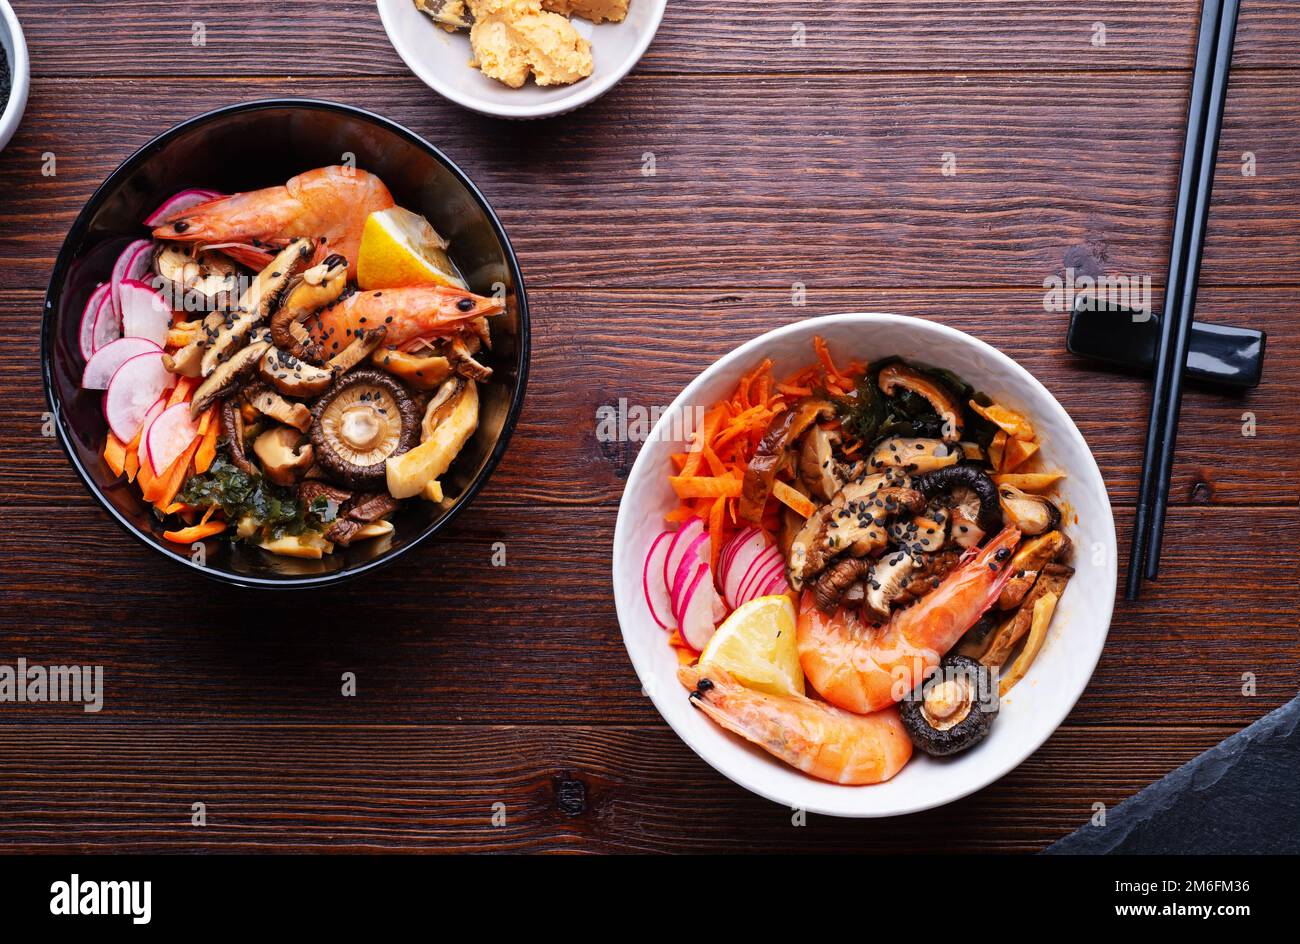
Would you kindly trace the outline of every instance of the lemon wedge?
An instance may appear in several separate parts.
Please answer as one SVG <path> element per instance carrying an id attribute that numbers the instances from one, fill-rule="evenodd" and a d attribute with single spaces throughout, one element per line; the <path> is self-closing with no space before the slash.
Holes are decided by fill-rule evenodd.
<path id="1" fill-rule="evenodd" d="M 723 668 L 747 687 L 778 695 L 804 694 L 805 688 L 796 642 L 796 613 L 790 598 L 784 594 L 756 598 L 737 608 L 717 629 L 701 654 L 699 662 Z"/>
<path id="2" fill-rule="evenodd" d="M 457 274 L 445 251 L 448 244 L 424 217 L 399 206 L 369 214 L 364 225 L 357 261 L 357 278 L 359 287 L 363 290 L 429 285 L 445 285 L 465 289 L 466 285 Z"/>

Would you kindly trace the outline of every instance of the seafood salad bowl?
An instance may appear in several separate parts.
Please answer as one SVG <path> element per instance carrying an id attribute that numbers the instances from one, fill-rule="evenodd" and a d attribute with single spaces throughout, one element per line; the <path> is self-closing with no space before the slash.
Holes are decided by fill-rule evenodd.
<path id="1" fill-rule="evenodd" d="M 350 578 L 397 559 L 436 532 L 469 504 L 502 458 L 522 406 L 529 363 L 528 309 L 520 271 L 504 229 L 484 197 L 452 160 L 408 130 L 372 113 L 330 102 L 278 98 L 205 113 L 164 132 L 125 161 L 94 193 L 72 225 L 53 268 L 41 327 L 44 383 L 59 440 L 85 486 L 122 528 L 164 556 L 224 583 L 267 588 L 315 587 Z"/>
<path id="2" fill-rule="evenodd" d="M 698 375 L 663 414 L 636 459 L 620 504 L 613 546 L 613 590 L 624 643 L 644 690 L 673 730 L 704 760 L 740 786 L 791 808 L 847 817 L 885 817 L 925 810 L 955 801 L 1001 778 L 1039 748 L 1063 722 L 1088 684 L 1105 642 L 1116 590 L 1117 552 L 1113 517 L 1104 481 L 1079 428 L 1046 388 L 1013 359 L 969 334 L 933 321 L 889 314 L 847 313 L 794 322 L 743 344 Z"/>

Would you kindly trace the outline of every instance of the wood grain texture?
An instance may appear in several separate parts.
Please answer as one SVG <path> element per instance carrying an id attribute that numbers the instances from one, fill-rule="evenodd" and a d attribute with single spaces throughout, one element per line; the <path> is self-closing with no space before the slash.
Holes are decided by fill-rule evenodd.
<path id="1" fill-rule="evenodd" d="M 884 0 L 864 9 L 858 0 L 799 0 L 779 3 L 744 0 L 673 0 L 655 41 L 637 69 L 641 73 L 692 73 L 1091 70 L 1190 69 L 1198 14 L 1197 0 L 1100 0 L 1064 9 L 1058 0 L 977 0 L 947 5 L 940 16 L 927 0 Z M 34 60 L 45 75 L 226 75 L 232 66 L 241 74 L 354 75 L 405 75 L 405 67 L 387 40 L 373 0 L 331 0 L 327 10 L 308 4 L 286 4 L 270 17 L 251 16 L 244 0 L 139 0 L 112 9 L 93 4 L 58 4 L 40 0 L 13 0 L 27 32 Z M 1237 68 L 1296 66 L 1300 13 L 1288 0 L 1261 0 L 1243 8 L 1234 58 Z M 1105 25 L 1105 45 L 1094 45 L 1098 22 Z M 196 24 L 202 24 L 202 45 L 195 45 Z M 803 25 L 802 45 L 796 41 L 796 24 Z"/>
<path id="2" fill-rule="evenodd" d="M 0 506 L 0 572 L 6 573 L 0 627 L 10 652 L 36 662 L 102 664 L 106 671 L 104 722 L 216 721 L 342 723 L 590 723 L 596 721 L 659 725 L 624 652 L 609 585 L 614 508 L 585 509 L 578 518 L 553 508 L 483 503 L 401 561 L 355 585 L 303 595 L 232 591 L 164 562 L 126 536 L 97 508 Z M 1300 582 L 1295 546 L 1271 537 L 1300 530 L 1298 509 L 1172 510 L 1161 577 L 1137 605 L 1119 604 L 1100 666 L 1070 720 L 1077 724 L 1245 724 L 1289 699 L 1300 686 L 1300 639 L 1292 595 L 1276 591 Z M 5 705 L 4 718 L 65 722 L 82 718 L 78 706 Z M 342 698 L 342 672 L 356 672 L 361 697 Z M 506 542 L 506 566 L 492 566 L 492 544 Z M 1257 695 L 1242 696 L 1243 673 L 1256 677 Z M 1127 549 L 1127 521 L 1119 545 Z"/>
<path id="3" fill-rule="evenodd" d="M 525 501 L 564 506 L 617 503 L 639 444 L 598 440 L 597 409 L 627 404 L 665 408 L 700 371 L 743 341 L 792 320 L 841 311 L 890 311 L 932 318 L 974 334 L 1012 356 L 1043 381 L 1076 420 L 1094 452 L 1114 502 L 1128 506 L 1135 500 L 1149 393 L 1149 380 L 1107 372 L 1065 353 L 1066 316 L 1043 311 L 1041 288 L 1023 292 L 972 292 L 828 290 L 811 287 L 803 307 L 792 307 L 790 292 L 697 290 L 594 293 L 541 290 L 530 293 L 534 325 L 533 379 L 512 446 L 483 501 Z M 1300 287 L 1242 293 L 1224 288 L 1204 291 L 1199 308 L 1203 320 L 1254 326 L 1270 333 L 1266 383 L 1256 390 L 1228 396 L 1217 390 L 1188 391 L 1171 494 L 1175 502 L 1208 505 L 1300 504 L 1294 403 L 1300 402 L 1300 354 L 1291 325 L 1300 302 Z M 14 392 L 0 401 L 0 497 L 12 503 L 44 504 L 79 500 L 84 494 L 57 443 L 39 435 L 45 404 L 40 384 L 37 333 L 41 294 L 25 291 L 0 294 L 0 333 L 19 342 L 0 349 L 0 389 Z M 1254 415 L 1255 436 L 1242 436 L 1243 416 Z"/>
<path id="4" fill-rule="evenodd" d="M 873 852 L 895 854 L 939 849 L 998 852 L 1037 850 L 1088 821 L 1097 802 L 1112 806 L 1231 733 L 1228 727 L 1060 729 L 1041 750 L 995 785 L 942 809 L 891 820 L 839 820 L 811 814 L 797 827 L 789 810 L 756 797 L 720 777 L 666 729 L 566 726 L 281 727 L 216 725 L 134 726 L 44 724 L 0 726 L 0 777 L 5 782 L 4 841 L 8 851 L 351 851 Z M 206 804 L 207 827 L 190 826 L 194 802 Z"/>
<path id="5" fill-rule="evenodd" d="M 1015 772 L 953 806 L 887 823 L 810 817 L 806 826 L 714 773 L 668 730 L 641 689 L 624 651 L 608 583 L 615 510 L 638 445 L 596 441 L 596 408 L 619 402 L 662 407 L 715 358 L 762 331 L 816 313 L 876 309 L 936 318 L 999 346 L 1038 376 L 1077 420 L 1109 483 L 1125 555 L 1148 395 L 1145 381 L 1097 371 L 1064 353 L 1064 315 L 1043 312 L 1043 278 L 1071 268 L 1153 278 L 1156 305 L 1165 269 L 1198 0 L 993 0 L 936 6 L 923 0 L 794 2 L 673 0 L 660 34 L 634 75 L 594 106 L 550 122 L 500 123 L 457 110 L 408 74 L 385 38 L 371 0 L 286 5 L 254 17 L 243 0 L 139 0 L 118 4 L 13 0 L 32 46 L 34 85 L 25 121 L 0 163 L 0 662 L 103 665 L 106 706 L 95 716 L 70 706 L 0 704 L 0 851 L 1036 851 L 1087 821 L 1095 801 L 1113 805 L 1291 697 L 1300 685 L 1300 423 L 1300 352 L 1294 339 L 1300 245 L 1300 4 L 1261 0 L 1243 10 L 1203 272 L 1198 317 L 1270 331 L 1264 386 L 1237 396 L 1193 389 L 1186 400 L 1162 575 L 1137 605 L 1120 604 L 1096 675 L 1064 726 Z M 274 95 L 329 97 L 379 111 L 442 146 L 482 187 L 508 226 L 531 292 L 535 350 L 528 402 L 508 455 L 473 507 L 435 540 L 358 586 L 289 597 L 233 591 L 166 564 L 123 534 L 86 494 L 56 444 L 40 436 L 39 320 L 45 283 L 66 230 L 92 191 L 126 156 L 166 128 L 209 108 Z M 207 803 L 209 826 L 190 827 L 191 803 Z M 357 673 L 357 697 L 341 696 L 341 673 Z M 491 566 L 494 541 L 506 541 L 507 566 Z M 1239 173 L 1245 151 L 1256 155 L 1257 177 Z M 956 177 L 940 173 L 945 151 L 957 157 Z M 807 288 L 806 307 L 791 306 L 793 284 Z M 491 826 L 493 803 L 504 803 L 506 825 Z M 1243 414 L 1255 416 L 1257 436 L 1242 437 Z M 1106 46 L 1091 46 L 1097 22 L 1106 24 Z"/>
<path id="6" fill-rule="evenodd" d="M 532 287 L 788 287 L 797 282 L 813 286 L 1034 287 L 1069 266 L 1162 281 L 1166 268 L 1187 87 L 1183 73 L 986 76 L 915 73 L 871 83 L 832 77 L 645 76 L 630 80 L 587 109 L 547 122 L 495 122 L 439 102 L 414 78 L 224 81 L 39 79 L 34 83 L 27 121 L 3 156 L 14 184 L 0 210 L 15 236 L 0 243 L 0 289 L 42 288 L 67 227 L 95 187 L 131 152 L 179 120 L 221 105 L 280 94 L 335 98 L 385 114 L 442 146 L 476 180 L 502 217 Z M 1296 284 L 1292 255 L 1282 248 L 1300 243 L 1300 206 L 1288 197 L 1300 189 L 1300 109 L 1295 72 L 1266 70 L 1235 76 L 1230 91 L 1202 277 L 1208 285 Z M 1240 155 L 1256 153 L 1257 177 L 1241 176 Z M 57 178 L 41 176 L 46 153 L 57 157 Z M 943 154 L 955 156 L 957 175 L 942 174 Z M 655 157 L 655 176 L 643 174 L 647 154 Z"/>

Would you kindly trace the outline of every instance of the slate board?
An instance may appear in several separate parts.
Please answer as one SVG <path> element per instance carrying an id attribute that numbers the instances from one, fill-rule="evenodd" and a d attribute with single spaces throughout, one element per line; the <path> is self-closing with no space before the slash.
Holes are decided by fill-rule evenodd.
<path id="1" fill-rule="evenodd" d="M 1106 826 L 1087 825 L 1044 850 L 1044 854 L 1300 854 L 1300 695 L 1296 698 L 1177 769 L 1108 812 Z"/>

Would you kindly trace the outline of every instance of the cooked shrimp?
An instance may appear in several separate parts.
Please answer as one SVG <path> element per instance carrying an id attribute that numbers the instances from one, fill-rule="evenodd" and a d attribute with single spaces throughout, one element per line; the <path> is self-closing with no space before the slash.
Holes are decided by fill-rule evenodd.
<path id="1" fill-rule="evenodd" d="M 343 347 L 358 333 L 382 326 L 387 328 L 384 344 L 398 348 L 416 339 L 452 335 L 475 318 L 500 314 L 505 304 L 495 298 L 476 295 L 460 289 L 444 286 L 422 286 L 353 293 L 309 319 L 307 325 L 315 340 L 323 346 L 326 356 Z"/>
<path id="2" fill-rule="evenodd" d="M 841 608 L 830 616 L 818 609 L 811 590 L 806 590 L 801 601 L 796 639 L 806 679 L 825 700 L 846 710 L 863 714 L 877 711 L 898 701 L 913 689 L 996 600 L 1014 573 L 1009 562 L 1021 532 L 1010 526 L 952 572 L 938 586 L 911 607 L 896 612 L 886 624 L 877 628 L 862 622 L 854 612 Z"/>
<path id="3" fill-rule="evenodd" d="M 227 196 L 191 207 L 179 217 L 154 229 L 153 236 L 157 239 L 213 246 L 242 263 L 261 270 L 270 260 L 273 253 L 294 238 L 305 237 L 319 240 L 318 257 L 334 252 L 344 255 L 354 271 L 364 224 L 370 213 L 395 206 L 390 192 L 378 176 L 353 168 L 334 166 L 311 170 L 290 179 L 285 185 Z"/>
<path id="4" fill-rule="evenodd" d="M 692 702 L 725 729 L 732 731 L 807 774 L 836 784 L 855 785 L 881 783 L 893 777 L 911 758 L 912 744 L 893 705 L 870 715 L 853 714 L 802 696 L 778 696 L 747 689 L 720 668 L 696 665 L 679 668 L 678 678 L 691 693 Z"/>

